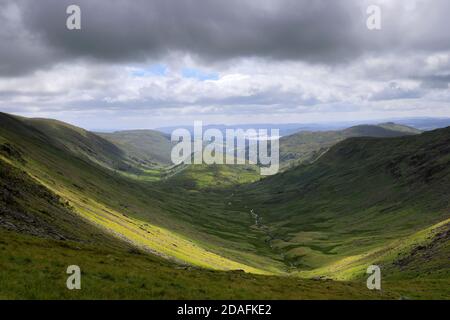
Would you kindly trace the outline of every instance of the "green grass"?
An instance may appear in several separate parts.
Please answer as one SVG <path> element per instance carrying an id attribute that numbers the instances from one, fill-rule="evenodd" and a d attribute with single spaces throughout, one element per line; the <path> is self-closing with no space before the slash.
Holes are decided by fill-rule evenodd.
<path id="1" fill-rule="evenodd" d="M 204 164 L 200 165 L 189 165 L 184 167 L 183 169 L 167 178 L 169 184 L 181 186 L 186 189 L 229 189 L 229 188 L 237 185 L 251 183 L 260 180 L 259 167 L 252 165 L 207 165 Z"/>
<path id="2" fill-rule="evenodd" d="M 305 131 L 284 137 L 280 141 L 280 159 L 283 167 L 293 167 L 301 163 L 310 162 L 314 161 L 326 152 L 330 148 L 340 142 L 348 138 L 355 137 L 394 137 L 420 134 L 419 130 L 406 126 L 393 123 L 385 123 L 377 125 L 361 125 L 352 127 L 342 130 L 317 132 Z"/>
<path id="3" fill-rule="evenodd" d="M 151 251 L 200 266 L 222 269 L 241 269 L 257 272 L 278 272 L 270 259 L 260 253 L 266 250 L 245 223 L 250 220 L 247 213 L 232 213 L 224 218 L 223 213 L 229 205 L 219 196 L 207 197 L 201 192 L 187 192 L 181 188 L 174 188 L 171 184 L 158 185 L 123 175 L 71 154 L 54 146 L 43 136 L 38 136 L 25 125 L 13 119 L 6 119 L 14 123 L 6 130 L 9 124 L 5 119 L 3 129 L 3 136 L 9 141 L 13 141 L 26 160 L 24 163 L 13 162 L 20 170 L 24 170 L 40 184 L 45 186 L 70 204 L 79 215 L 109 231 L 118 237 L 125 238 L 139 246 L 146 246 Z M 149 237 L 147 232 L 153 231 L 140 228 L 163 230 L 158 236 Z M 247 247 L 246 252 L 241 249 Z"/>
<path id="4" fill-rule="evenodd" d="M 180 266 L 169 261 L 128 248 L 119 247 L 105 248 L 100 245 L 65 241 L 48 240 L 0 230 L 0 299 L 227 299 L 388 299 L 448 299 L 450 296 L 448 279 L 382 280 L 382 292 L 369 291 L 365 286 L 365 280 L 349 281 L 310 280 L 289 276 L 265 276 L 235 272 L 221 272 Z M 66 270 L 69 265 L 79 265 L 82 271 L 81 290 L 68 290 L 65 285 L 67 278 Z"/>
<path id="5" fill-rule="evenodd" d="M 361 138 L 348 140 L 338 144 L 312 165 L 304 165 L 243 188 L 238 193 L 241 197 L 235 201 L 237 205 L 246 204 L 259 213 L 266 227 L 266 232 L 271 239 L 273 248 L 284 254 L 287 263 L 302 269 L 320 271 L 324 265 L 331 265 L 345 259 L 375 250 L 379 250 L 399 238 L 407 238 L 413 234 L 449 218 L 449 196 L 447 192 L 449 181 L 449 128 L 417 136 L 400 138 L 378 139 Z"/>
<path id="6" fill-rule="evenodd" d="M 450 229 L 450 219 L 446 220 L 431 227 L 415 233 L 407 237 L 394 240 L 384 245 L 358 255 L 348 256 L 340 260 L 316 269 L 309 271 L 300 271 L 299 276 L 305 277 L 324 276 L 338 280 L 348 280 L 362 278 L 368 266 L 373 264 L 378 265 L 382 268 L 384 276 L 390 279 L 413 279 L 419 277 L 424 274 L 429 278 L 446 282 L 450 277 L 450 267 L 447 265 L 450 257 L 450 244 L 448 236 Z M 423 255 L 410 253 L 418 251 L 416 248 L 423 250 Z M 446 236 L 441 238 L 436 236 L 446 233 Z"/>
<path id="7" fill-rule="evenodd" d="M 312 164 L 299 166 L 275 176 L 260 180 L 253 166 L 194 166 L 166 169 L 141 167 L 119 151 L 119 157 L 134 169 L 119 171 L 108 159 L 112 158 L 104 142 L 79 129 L 47 121 L 35 123 L 1 114 L 0 119 L 0 162 L 2 191 L 0 210 L 14 232 L 1 232 L 0 240 L 7 255 L 0 260 L 7 271 L 0 276 L 7 285 L 0 292 L 7 297 L 53 297 L 49 289 L 60 269 L 78 255 L 87 263 L 86 280 L 92 290 L 81 293 L 55 292 L 55 297 L 72 298 L 178 298 L 331 298 L 398 298 L 402 295 L 413 298 L 448 297 L 448 265 L 448 241 L 436 240 L 449 217 L 449 128 L 411 137 L 380 139 L 351 139 L 339 143 Z M 365 268 L 372 263 L 382 264 L 389 290 L 377 294 L 368 293 L 363 282 Z M 341 281 L 312 281 L 300 277 L 327 276 Z M 105 259 L 109 254 L 120 257 L 117 264 L 105 266 Z M 44 261 L 45 251 L 54 255 L 57 268 Z M 242 269 L 255 274 L 217 272 L 212 270 Z M 161 258 L 143 253 L 137 255 L 128 253 L 134 246 Z M 178 263 L 201 267 L 183 271 Z M 257 225 L 251 210 L 257 213 L 261 219 Z M 171 283 L 165 272 L 177 278 Z M 160 287 L 153 291 L 145 283 Z M 146 275 L 145 268 L 150 268 L 154 274 Z M 197 292 L 202 282 L 207 289 Z M 24 270 L 37 269 L 29 276 Z M 0 227 L 9 226 L 0 219 Z M 107 282 L 110 290 L 101 288 Z M 134 280 L 126 280 L 128 272 Z M 416 288 L 427 292 L 415 292 Z"/>
<path id="8" fill-rule="evenodd" d="M 98 133 L 99 136 L 107 140 L 115 145 L 119 148 L 124 151 L 128 158 L 132 159 L 138 166 L 145 168 L 159 167 L 162 165 L 167 165 L 171 164 L 171 154 L 172 144 L 169 136 L 160 132 L 152 130 L 132 130 L 128 131 L 120 131 L 112 133 Z"/>
<path id="9" fill-rule="evenodd" d="M 185 268 L 154 256 L 133 250 L 117 249 L 105 249 L 100 246 L 66 241 L 46 240 L 4 231 L 0 231 L 0 285 L 0 299 L 398 299 L 403 294 L 412 296 L 413 292 L 404 288 L 404 284 L 397 282 L 380 292 L 374 292 L 367 289 L 363 281 L 351 282 L 318 281 L 288 277 L 261 276 L 237 272 L 221 272 L 192 268 Z M 68 290 L 65 285 L 67 277 L 66 270 L 69 265 L 79 265 L 82 271 L 81 290 Z M 423 287 L 425 282 L 416 282 L 414 287 Z"/>

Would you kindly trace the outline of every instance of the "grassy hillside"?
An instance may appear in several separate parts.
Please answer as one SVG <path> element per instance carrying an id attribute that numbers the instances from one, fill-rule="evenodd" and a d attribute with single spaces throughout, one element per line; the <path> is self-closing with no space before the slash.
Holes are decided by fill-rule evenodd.
<path id="1" fill-rule="evenodd" d="M 431 298 L 448 297 L 448 283 L 435 280 L 414 283 L 414 291 L 397 279 L 386 281 L 383 292 L 371 292 L 364 287 L 364 281 L 340 282 L 302 279 L 291 276 L 261 276 L 237 272 L 217 272 L 180 265 L 135 249 L 125 242 L 107 235 L 81 219 L 58 197 L 45 188 L 38 185 L 23 172 L 13 168 L 3 161 L 1 166 L 2 196 L 0 239 L 0 265 L 1 299 L 270 299 L 397 299 L 401 297 L 416 298 Z M 82 266 L 82 291 L 70 291 L 65 288 L 66 266 L 74 264 Z M 437 247 L 433 254 L 440 251 L 439 246 L 449 244 L 442 241 L 442 231 L 438 234 L 441 244 L 429 240 L 430 246 Z M 401 265 L 407 267 L 412 264 L 409 257 L 402 258 L 409 261 L 399 260 Z M 33 203 L 22 203 L 22 199 L 26 199 Z"/>
<path id="2" fill-rule="evenodd" d="M 112 133 L 97 133 L 98 136 L 102 137 L 117 146 L 127 154 L 129 158 L 131 158 L 145 167 L 152 167 L 158 165 L 167 165 L 171 164 L 171 160 L 170 156 L 172 145 L 170 140 L 170 136 L 154 130 L 132 130 L 130 131 L 120 131 Z"/>
<path id="3" fill-rule="evenodd" d="M 117 245 L 116 241 L 112 241 L 112 237 L 108 236 L 87 222 L 82 220 L 72 209 L 70 205 L 61 198 L 43 186 L 37 183 L 25 172 L 11 165 L 8 160 L 0 159 L 0 227 L 7 230 L 49 239 L 62 240 L 69 240 L 87 242 L 99 242 L 103 243 L 105 247 L 112 244 Z"/>
<path id="4" fill-rule="evenodd" d="M 21 120 L 7 115 L 2 115 L 0 132 L 1 144 L 13 150 L 3 153 L 3 158 L 21 170 L 69 204 L 78 215 L 105 230 L 138 246 L 167 257 L 196 265 L 217 269 L 241 269 L 260 273 L 277 272 L 276 264 L 271 259 L 269 250 L 259 243 L 256 232 L 249 232 L 250 216 L 246 213 L 228 210 L 228 201 L 222 195 L 204 194 L 197 192 L 187 192 L 183 189 L 172 184 L 159 184 L 151 183 L 127 176 L 93 162 L 81 155 L 77 157 L 72 153 L 51 143 L 53 138 L 48 136 Z"/>
<path id="5" fill-rule="evenodd" d="M 35 134 L 43 138 L 46 142 L 59 149 L 61 149 L 76 156 L 81 157 L 94 162 L 105 167 L 115 170 L 134 172 L 135 173 L 139 172 L 138 167 L 139 163 L 136 159 L 132 159 L 121 149 L 112 143 L 95 134 L 77 127 L 56 120 L 48 119 L 34 119 L 18 118 L 23 124 L 27 125 L 29 130 L 35 130 Z"/>
<path id="6" fill-rule="evenodd" d="M 310 162 L 324 154 L 328 149 L 337 143 L 351 137 L 396 137 L 417 134 L 421 133 L 419 130 L 406 126 L 400 125 L 393 123 L 385 123 L 377 125 L 360 125 L 337 131 L 328 131 L 316 132 L 304 131 L 296 134 L 281 138 L 280 143 L 280 160 L 285 166 L 289 164 L 293 166 L 306 161 Z"/>
<path id="7" fill-rule="evenodd" d="M 180 266 L 157 257 L 136 251 L 106 248 L 100 245 L 42 239 L 0 230 L 0 284 L 0 299 L 228 299 L 396 299 L 402 296 L 397 287 L 381 292 L 370 291 L 365 288 L 364 283 L 319 281 L 288 277 L 263 276 L 238 272 L 221 272 Z M 81 285 L 82 289 L 70 291 L 65 287 L 67 276 L 66 267 L 74 264 L 80 266 L 82 271 Z"/>
<path id="8" fill-rule="evenodd" d="M 281 253 L 294 270 L 300 268 L 304 274 L 326 275 L 335 278 L 353 278 L 363 274 L 363 264 L 355 273 L 353 269 L 362 256 L 367 257 L 364 266 L 376 260 L 377 254 L 367 256 L 368 252 L 377 253 L 395 246 L 395 241 L 417 240 L 415 234 L 429 234 L 429 228 L 448 220 L 450 211 L 448 187 L 450 183 L 450 127 L 415 136 L 385 139 L 369 138 L 352 138 L 335 145 L 312 165 L 304 165 L 263 180 L 244 189 L 241 201 L 251 206 L 260 217 L 267 240 L 273 248 Z M 406 254 L 410 248 L 402 247 L 397 253 Z M 437 260 L 445 261 L 444 256 L 435 256 Z"/>
<path id="9" fill-rule="evenodd" d="M 205 189 L 226 189 L 240 184 L 244 184 L 257 181 L 261 178 L 259 168 L 255 165 L 203 165 L 182 165 L 169 170 L 165 170 L 163 177 L 166 179 L 166 184 L 181 186 L 186 189 L 192 190 L 196 189 L 200 190 Z"/>
<path id="10" fill-rule="evenodd" d="M 0 211 L 0 284 L 0 299 L 77 299 L 81 298 L 102 299 L 134 298 L 138 299 L 219 298 L 223 299 L 238 298 L 257 298 L 264 299 L 285 298 L 289 299 L 302 298 L 346 298 L 364 296 L 368 298 L 395 297 L 393 293 L 381 295 L 362 291 L 362 284 L 350 283 L 333 283 L 330 291 L 330 283 L 320 283 L 283 277 L 264 277 L 237 272 L 227 273 L 215 272 L 179 265 L 135 249 L 124 241 L 111 237 L 82 219 L 60 198 L 44 187 L 38 184 L 25 173 L 0 160 L 0 180 L 1 184 Z M 65 288 L 66 267 L 74 264 L 79 265 L 83 270 L 81 291 L 70 291 Z M 308 289 L 314 285 L 314 291 Z"/>
<path id="11" fill-rule="evenodd" d="M 409 134 L 420 134 L 422 131 L 416 128 L 402 124 L 398 124 L 393 122 L 388 122 L 384 123 L 381 123 L 376 126 L 393 131 L 399 132 L 403 132 Z"/>

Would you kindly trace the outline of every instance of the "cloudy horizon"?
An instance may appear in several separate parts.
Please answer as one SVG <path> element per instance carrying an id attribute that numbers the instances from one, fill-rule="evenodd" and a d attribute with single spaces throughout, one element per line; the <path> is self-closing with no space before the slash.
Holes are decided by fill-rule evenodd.
<path id="1" fill-rule="evenodd" d="M 421 117 L 450 117 L 450 38 L 448 31 L 449 0 L 434 0 L 433 5 L 423 0 L 374 0 L 368 1 L 346 0 L 329 1 L 287 0 L 206 1 L 184 0 L 121 1 L 55 0 L 0 0 L 0 42 L 0 111 L 26 116 L 54 118 L 90 129 L 129 129 L 184 125 L 199 120 L 209 123 L 237 124 L 248 123 L 302 123 L 376 120 Z M 66 25 L 66 7 L 76 3 L 81 9 L 81 30 L 67 30 Z M 372 4 L 380 6 L 382 30 L 370 30 L 366 27 L 367 7 Z"/>

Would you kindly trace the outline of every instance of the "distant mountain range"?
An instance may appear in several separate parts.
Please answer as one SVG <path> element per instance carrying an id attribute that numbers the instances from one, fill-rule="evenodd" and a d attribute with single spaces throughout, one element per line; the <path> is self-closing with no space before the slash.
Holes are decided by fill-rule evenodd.
<path id="1" fill-rule="evenodd" d="M 224 134 L 226 129 L 241 129 L 245 130 L 250 129 L 268 129 L 280 129 L 280 136 L 285 136 L 300 132 L 301 131 L 330 131 L 339 130 L 354 126 L 365 124 L 372 124 L 392 122 L 402 125 L 409 126 L 422 131 L 431 130 L 450 126 L 450 118 L 436 118 L 432 117 L 428 118 L 424 117 L 422 118 L 397 118 L 381 120 L 346 121 L 322 123 L 311 123 L 303 124 L 297 123 L 277 124 L 269 123 L 230 125 L 216 124 L 208 125 L 204 125 L 204 129 L 214 128 L 221 130 Z M 193 126 L 185 125 L 178 126 L 162 127 L 155 129 L 156 130 L 170 135 L 175 129 L 182 128 L 189 130 L 193 135 Z"/>
<path id="2" fill-rule="evenodd" d="M 415 128 L 390 122 L 386 123 L 371 125 L 359 125 L 344 129 L 329 131 L 307 131 L 303 130 L 297 133 L 282 137 L 280 141 L 280 160 L 283 166 L 300 163 L 304 161 L 311 161 L 320 155 L 333 145 L 347 138 L 360 136 L 375 137 L 393 137 L 420 133 L 421 131 Z M 169 134 L 163 133 L 152 130 L 133 130 L 131 131 L 119 131 L 111 133 L 96 133 L 101 137 L 113 144 L 123 152 L 128 160 L 124 160 L 124 163 L 133 163 L 143 168 L 150 168 L 160 165 L 170 165 L 171 161 L 170 156 L 172 145 Z M 223 148 L 228 153 L 234 152 L 225 145 L 218 144 L 218 148 Z M 225 136 L 225 130 L 230 127 L 219 127 Z M 251 129 L 249 124 L 244 130 Z M 213 126 L 208 126 L 203 129 L 213 128 Z M 123 169 L 127 167 L 122 165 Z"/>
<path id="3" fill-rule="evenodd" d="M 280 143 L 280 161 L 283 163 L 298 164 L 305 161 L 313 161 L 322 155 L 332 146 L 339 142 L 352 137 L 376 137 L 383 138 L 404 136 L 418 134 L 422 132 L 418 129 L 390 122 L 374 125 L 361 125 L 355 126 L 341 130 L 331 131 L 304 131 L 288 136 L 281 138 Z"/>

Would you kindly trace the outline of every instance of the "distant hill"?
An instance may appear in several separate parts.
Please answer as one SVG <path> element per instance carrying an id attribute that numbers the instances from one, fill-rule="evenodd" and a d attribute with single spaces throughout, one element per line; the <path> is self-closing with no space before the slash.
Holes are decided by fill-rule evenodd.
<path id="1" fill-rule="evenodd" d="M 225 124 L 214 124 L 204 125 L 205 130 L 210 128 L 219 129 L 224 135 L 226 129 L 241 129 L 245 130 L 250 129 L 280 129 L 280 135 L 284 137 L 290 135 L 303 131 L 333 131 L 342 130 L 349 127 L 361 125 L 363 123 L 370 125 L 376 125 L 380 123 L 393 123 L 423 131 L 432 130 L 440 128 L 444 128 L 450 126 L 450 118 L 443 118 L 423 117 L 421 118 L 395 118 L 383 120 L 374 120 L 360 121 L 356 120 L 342 121 L 330 121 L 322 123 L 266 123 L 223 125 Z M 175 129 L 182 128 L 186 129 L 193 134 L 193 125 L 180 125 L 178 126 L 172 126 L 156 128 L 156 130 L 170 135 Z"/>
<path id="2" fill-rule="evenodd" d="M 119 131 L 111 133 L 97 133 L 97 134 L 115 145 L 125 152 L 127 156 L 135 161 L 147 166 L 152 166 L 160 164 L 168 165 L 172 163 L 170 157 L 172 145 L 169 135 L 153 130 L 132 130 L 130 131 Z"/>
<path id="3" fill-rule="evenodd" d="M 418 134 L 422 133 L 422 130 L 420 130 L 414 127 L 405 125 L 404 124 L 400 124 L 393 122 L 387 122 L 385 123 L 381 123 L 377 125 L 379 127 L 396 132 L 402 132 L 408 134 Z"/>
<path id="4" fill-rule="evenodd" d="M 450 126 L 450 118 L 442 118 L 422 117 L 424 118 L 397 119 L 391 120 L 393 121 L 400 124 L 413 127 L 417 129 L 425 131 L 432 130 L 440 128 L 444 128 Z"/>
<path id="5" fill-rule="evenodd" d="M 326 131 L 318 132 L 304 131 L 280 139 L 280 160 L 283 165 L 292 164 L 298 164 L 307 161 L 312 161 L 318 158 L 332 146 L 339 142 L 352 137 L 394 137 L 419 134 L 421 131 L 414 128 L 393 123 L 384 123 L 377 125 L 360 125 L 337 131 Z"/>
<path id="6" fill-rule="evenodd" d="M 292 134 L 298 132 L 302 130 L 323 130 L 330 127 L 328 125 L 312 124 L 272 124 L 266 123 L 268 124 L 248 124 L 226 125 L 222 124 L 204 125 L 203 130 L 205 131 L 209 129 L 219 129 L 225 137 L 226 130 L 229 129 L 233 130 L 240 129 L 244 130 L 253 129 L 257 130 L 262 129 L 268 130 L 269 135 L 271 129 L 279 129 L 280 135 L 283 136 Z M 159 131 L 170 135 L 173 131 L 177 129 L 182 128 L 188 130 L 193 136 L 194 130 L 192 125 L 182 125 L 178 126 L 164 127 L 154 129 Z"/>

